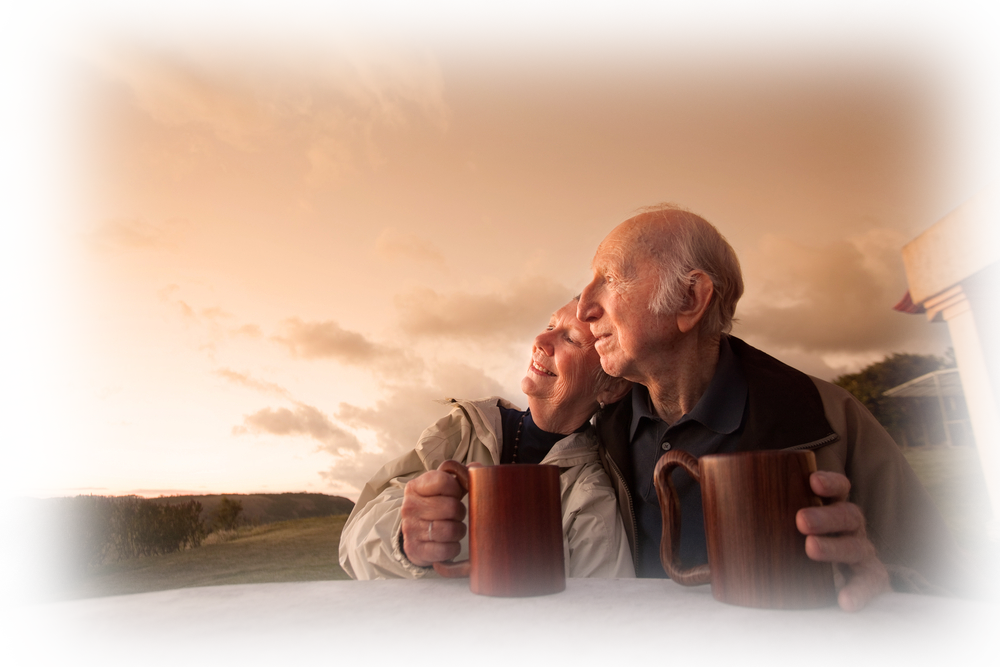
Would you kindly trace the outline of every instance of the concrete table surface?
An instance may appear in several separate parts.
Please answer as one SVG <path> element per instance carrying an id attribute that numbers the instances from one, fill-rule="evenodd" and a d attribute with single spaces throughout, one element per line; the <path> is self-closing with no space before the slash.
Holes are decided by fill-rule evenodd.
<path id="1" fill-rule="evenodd" d="M 668 580 L 570 579 L 563 593 L 533 598 L 490 598 L 470 593 L 467 580 L 430 579 L 418 581 L 332 581 L 207 587 L 24 606 L 7 624 L 6 650 L 30 659 L 16 664 L 115 665 L 266 665 L 276 664 L 391 665 L 608 665 L 671 664 L 784 665 L 1000 665 L 1000 605 L 898 593 L 881 596 L 860 613 L 847 614 L 835 607 L 801 611 L 759 610 L 726 605 L 713 599 L 708 586 L 686 588 Z"/>

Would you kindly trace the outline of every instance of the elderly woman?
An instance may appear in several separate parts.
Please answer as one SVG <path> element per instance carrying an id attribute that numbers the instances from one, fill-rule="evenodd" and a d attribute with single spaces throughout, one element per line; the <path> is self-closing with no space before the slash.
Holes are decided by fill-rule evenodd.
<path id="1" fill-rule="evenodd" d="M 598 458 L 596 437 L 589 418 L 603 405 L 617 401 L 629 391 L 630 383 L 604 374 L 589 327 L 576 318 L 577 298 L 553 314 L 548 326 L 535 338 L 531 359 L 520 388 L 528 397 L 528 411 L 521 411 L 504 399 L 452 400 L 452 412 L 425 431 L 413 451 L 387 464 L 367 483 L 341 534 L 340 561 L 345 571 L 355 579 L 436 577 L 431 564 L 465 555 L 467 549 L 461 489 L 452 476 L 436 469 L 445 460 L 452 459 L 468 464 L 537 463 L 559 465 L 567 575 L 574 577 L 634 577 L 632 560 L 611 483 Z"/>

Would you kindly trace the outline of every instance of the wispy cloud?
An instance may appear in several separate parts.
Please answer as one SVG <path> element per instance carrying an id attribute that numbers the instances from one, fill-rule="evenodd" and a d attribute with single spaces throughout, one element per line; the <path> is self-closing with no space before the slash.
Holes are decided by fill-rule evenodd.
<path id="1" fill-rule="evenodd" d="M 127 87 L 135 104 L 151 121 L 167 128 L 192 129 L 247 154 L 282 146 L 299 155 L 306 182 L 321 185 L 340 180 L 344 175 L 385 162 L 380 132 L 422 122 L 438 133 L 447 130 L 451 113 L 444 99 L 444 80 L 436 60 L 424 51 L 383 51 L 378 54 L 329 49 L 322 53 L 285 48 L 261 57 L 262 50 L 223 57 L 198 53 L 190 44 L 187 50 L 176 48 L 170 53 L 139 47 L 123 47 L 91 57 L 105 75 Z"/>
<path id="2" fill-rule="evenodd" d="M 402 233 L 391 227 L 384 229 L 377 239 L 375 245 L 377 254 L 382 258 L 388 261 L 395 261 L 402 258 L 421 263 L 425 263 L 444 268 L 445 262 L 443 254 L 424 238 L 415 235 Z"/>
<path id="3" fill-rule="evenodd" d="M 426 288 L 421 288 L 396 297 L 395 302 L 399 315 L 400 326 L 406 333 L 417 336 L 481 340 L 515 340 L 540 331 L 552 313 L 572 298 L 572 291 L 549 279 L 532 275 L 490 293 L 480 294 L 465 292 L 442 293 Z"/>
<path id="4" fill-rule="evenodd" d="M 913 318 L 891 310 L 906 290 L 899 249 L 907 239 L 897 231 L 875 229 L 858 236 L 821 245 L 807 246 L 777 235 L 765 236 L 756 249 L 744 254 L 743 263 L 752 279 L 746 300 L 739 306 L 737 334 L 753 336 L 778 348 L 793 349 L 824 357 L 837 365 L 876 359 L 890 351 L 904 348 L 913 330 Z"/>
<path id="5" fill-rule="evenodd" d="M 182 222 L 175 220 L 155 222 L 140 218 L 113 218 L 102 221 L 87 235 L 91 243 L 98 248 L 106 250 L 176 250 L 179 244 Z"/>
<path id="6" fill-rule="evenodd" d="M 216 375 L 233 383 L 257 390 L 264 393 L 273 394 L 291 399 L 292 397 L 289 391 L 283 387 L 275 383 L 255 379 L 247 373 L 240 373 L 228 368 L 221 368 L 214 371 Z"/>
<path id="7" fill-rule="evenodd" d="M 422 366 L 420 360 L 395 347 L 374 342 L 362 334 L 344 329 L 336 321 L 306 322 L 298 318 L 289 318 L 281 324 L 281 334 L 273 336 L 272 340 L 285 345 L 293 356 L 308 359 L 330 359 L 347 364 L 365 367 L 376 371 L 391 368 L 394 373 L 414 372 Z"/>
<path id="8" fill-rule="evenodd" d="M 277 408 L 265 408 L 245 416 L 242 425 L 234 426 L 232 431 L 234 435 L 242 435 L 248 433 L 263 433 L 281 436 L 306 436 L 318 442 L 321 449 L 336 456 L 357 452 L 362 448 L 356 436 L 333 423 L 330 418 L 317 408 L 303 403 L 297 403 L 293 409 L 283 407 Z"/>

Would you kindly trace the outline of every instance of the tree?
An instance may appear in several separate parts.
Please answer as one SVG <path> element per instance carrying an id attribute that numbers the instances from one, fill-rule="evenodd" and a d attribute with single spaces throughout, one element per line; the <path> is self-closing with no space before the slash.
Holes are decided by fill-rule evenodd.
<path id="1" fill-rule="evenodd" d="M 904 447 L 916 443 L 930 444 L 931 437 L 928 433 L 935 433 L 943 428 L 939 413 L 933 399 L 916 399 L 902 400 L 883 396 L 886 390 L 923 375 L 946 367 L 946 361 L 937 356 L 897 353 L 868 366 L 857 373 L 841 375 L 834 380 L 834 384 L 843 387 L 861 401 L 897 442 Z"/>
<path id="2" fill-rule="evenodd" d="M 214 518 L 213 525 L 213 529 L 218 530 L 231 530 L 237 527 L 240 522 L 240 516 L 243 511 L 243 506 L 241 501 L 237 500 L 232 500 L 227 497 L 223 496 Z"/>

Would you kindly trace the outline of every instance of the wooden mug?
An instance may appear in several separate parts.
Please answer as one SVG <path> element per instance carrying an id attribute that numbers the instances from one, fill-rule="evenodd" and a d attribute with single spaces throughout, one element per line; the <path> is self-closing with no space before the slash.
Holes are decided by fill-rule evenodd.
<path id="1" fill-rule="evenodd" d="M 525 597 L 556 593 L 565 590 L 565 574 L 559 478 L 559 467 L 551 465 L 516 464 L 471 468 L 450 460 L 442 463 L 438 469 L 453 475 L 469 496 L 469 559 L 461 562 L 437 562 L 432 566 L 444 577 L 470 577 L 470 589 L 477 594 L 504 597 Z"/>
<path id="2" fill-rule="evenodd" d="M 800 609 L 826 606 L 836 602 L 832 564 L 810 560 L 805 551 L 805 536 L 798 531 L 795 520 L 798 509 L 823 504 L 809 486 L 809 476 L 816 471 L 815 455 L 810 451 L 762 451 L 707 455 L 697 459 L 686 452 L 675 450 L 664 454 L 655 467 L 654 480 L 663 520 L 660 555 L 664 570 L 678 583 L 691 586 L 711 582 L 712 595 L 721 602 L 750 607 Z M 701 485 L 708 563 L 683 570 L 678 553 L 681 516 L 678 497 L 669 475 L 677 467 L 682 467 Z"/>

